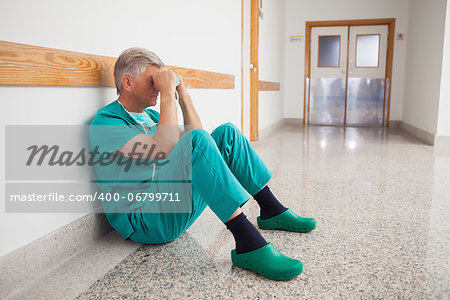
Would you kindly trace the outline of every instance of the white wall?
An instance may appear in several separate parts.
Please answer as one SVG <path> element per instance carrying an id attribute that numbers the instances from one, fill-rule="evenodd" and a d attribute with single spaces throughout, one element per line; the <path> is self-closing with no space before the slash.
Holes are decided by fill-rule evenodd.
<path id="1" fill-rule="evenodd" d="M 106 99 L 114 94 L 103 88 L 45 87 L 0 87 L 0 140 L 5 141 L 5 125 L 58 125 L 89 124 L 91 115 L 86 112 L 95 111 L 106 103 Z M 83 215 L 79 213 L 51 213 L 47 214 L 17 213 L 5 213 L 5 143 L 0 144 L 0 170 L 0 256 L 5 254 L 70 222 Z"/>
<path id="2" fill-rule="evenodd" d="M 259 117 L 258 121 L 259 129 L 265 128 L 281 120 L 284 116 L 283 93 L 284 95 L 286 87 L 284 84 L 284 29 L 285 7 L 285 0 L 263 0 L 263 19 L 259 18 L 259 53 L 258 57 L 259 71 L 259 80 L 277 82 L 281 83 L 281 87 L 280 91 L 267 91 L 259 92 Z"/>
<path id="3" fill-rule="evenodd" d="M 97 1 L 84 0 L 73 2 L 45 0 L 37 1 L 18 0 L 0 2 L 0 40 L 15 42 L 117 57 L 126 47 L 141 46 L 156 52 L 166 64 L 236 75 L 236 88 L 232 90 L 203 89 L 190 91 L 206 129 L 210 131 L 219 124 L 230 121 L 240 127 L 241 109 L 240 90 L 241 0 L 194 0 L 190 1 L 176 0 L 167 1 L 145 0 L 126 2 L 101 0 Z M 0 125 L 2 129 L 5 124 L 87 124 L 97 109 L 116 99 L 114 88 L 36 87 L 11 87 L 1 86 L 0 91 Z M 0 184 L 0 256 L 26 244 L 78 218 L 82 214 L 4 214 L 4 184 Z M 3 154 L 1 158 L 0 182 L 4 182 L 5 163 Z M 4 128 L 0 133 L 0 139 L 4 141 Z M 4 154 L 4 146 L 1 142 L 0 152 Z"/>
<path id="4" fill-rule="evenodd" d="M 322 0 L 286 0 L 286 20 L 284 41 L 285 49 L 284 116 L 290 118 L 303 118 L 304 72 L 305 42 L 289 42 L 289 35 L 305 35 L 305 21 L 312 21 L 386 18 L 396 18 L 396 32 L 407 33 L 409 0 L 403 0 Z M 391 95 L 391 120 L 402 120 L 406 48 L 406 40 L 400 41 L 395 40 L 394 49 L 394 59 L 392 79 L 393 88 Z M 422 1 L 426 3 L 431 1 Z"/>
<path id="5" fill-rule="evenodd" d="M 437 131 L 437 123 L 439 100 L 442 59 L 446 4 L 446 0 L 433 0 L 429 1 L 417 0 L 411 0 L 410 4 L 407 43 L 408 48 L 405 85 L 405 97 L 403 113 L 403 121 L 409 124 L 436 135 Z"/>
<path id="6" fill-rule="evenodd" d="M 439 107 L 438 119 L 437 134 L 439 136 L 450 136 L 450 6 L 447 1 L 446 13 L 445 28 L 445 33 L 443 51 L 442 74 L 440 86 Z"/>

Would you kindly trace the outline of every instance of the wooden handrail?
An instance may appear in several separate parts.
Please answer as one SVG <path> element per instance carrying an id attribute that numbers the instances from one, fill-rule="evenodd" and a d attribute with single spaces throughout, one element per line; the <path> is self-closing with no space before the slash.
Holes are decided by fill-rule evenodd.
<path id="1" fill-rule="evenodd" d="M 259 81 L 259 91 L 280 91 L 280 83 L 276 82 L 264 81 Z"/>
<path id="2" fill-rule="evenodd" d="M 16 43 L 0 41 L 0 85 L 51 86 L 93 86 L 114 87 L 113 69 L 116 59 L 115 57 L 104 56 L 56 49 Z M 173 66 L 167 66 L 167 68 L 182 76 L 185 84 L 189 88 L 235 89 L 235 76 L 233 75 L 212 72 Z"/>

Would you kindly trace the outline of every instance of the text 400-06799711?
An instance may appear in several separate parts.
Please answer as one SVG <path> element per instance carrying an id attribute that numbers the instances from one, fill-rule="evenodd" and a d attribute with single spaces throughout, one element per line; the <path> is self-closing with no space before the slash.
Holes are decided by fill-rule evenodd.
<path id="1" fill-rule="evenodd" d="M 150 193 L 143 192 L 139 193 L 128 193 L 126 199 L 129 201 L 147 201 L 151 202 L 153 201 L 160 202 L 158 201 L 165 202 L 163 201 L 174 202 L 180 202 L 179 195 L 178 193 Z M 126 198 L 119 193 L 99 193 L 98 200 L 107 202 L 112 201 L 118 201 Z"/>

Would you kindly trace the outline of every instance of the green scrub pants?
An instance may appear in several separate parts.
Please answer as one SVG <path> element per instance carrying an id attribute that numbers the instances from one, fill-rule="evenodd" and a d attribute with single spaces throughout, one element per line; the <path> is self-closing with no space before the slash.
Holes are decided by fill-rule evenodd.
<path id="1" fill-rule="evenodd" d="M 130 239 L 138 243 L 151 244 L 159 244 L 169 242 L 174 240 L 190 227 L 208 205 L 224 224 L 234 212 L 250 198 L 249 194 L 254 195 L 264 187 L 272 176 L 271 172 L 255 152 L 246 138 L 233 124 L 227 123 L 218 127 L 210 134 L 202 129 L 195 129 L 185 134 L 174 148 L 168 158 L 174 153 L 182 151 L 180 146 L 190 133 L 192 141 L 192 213 L 142 213 L 140 208 L 129 214 L 129 219 L 134 231 Z M 168 174 L 157 173 L 158 176 L 167 176 Z M 171 172 L 167 167 L 163 172 Z M 179 172 L 179 166 L 175 172 Z M 176 169 L 176 164 L 172 164 Z"/>

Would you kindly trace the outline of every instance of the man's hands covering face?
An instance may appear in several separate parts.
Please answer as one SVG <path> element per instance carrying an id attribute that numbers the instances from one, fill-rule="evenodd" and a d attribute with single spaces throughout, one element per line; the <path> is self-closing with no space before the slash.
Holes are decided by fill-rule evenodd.
<path id="1" fill-rule="evenodd" d="M 173 95 L 175 94 L 176 86 L 176 82 L 175 75 L 172 71 L 165 69 L 164 70 L 160 70 L 154 73 L 153 76 L 153 81 L 156 88 L 160 91 L 161 95 L 161 96 L 166 95 Z"/>

